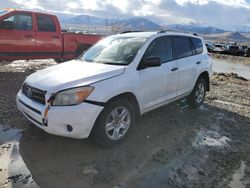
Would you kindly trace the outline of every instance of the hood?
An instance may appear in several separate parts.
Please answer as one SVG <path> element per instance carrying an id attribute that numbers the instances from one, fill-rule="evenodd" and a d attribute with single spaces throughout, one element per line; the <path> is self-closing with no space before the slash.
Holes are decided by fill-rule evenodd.
<path id="1" fill-rule="evenodd" d="M 109 64 L 92 63 L 86 62 L 79 60 L 73 60 L 67 62 L 44 69 L 36 72 L 27 77 L 25 81 L 27 84 L 42 90 L 45 90 L 49 92 L 56 92 L 64 89 L 92 84 L 96 82 L 116 76 L 120 75 L 124 72 L 125 68 L 124 66 L 108 65 Z"/>

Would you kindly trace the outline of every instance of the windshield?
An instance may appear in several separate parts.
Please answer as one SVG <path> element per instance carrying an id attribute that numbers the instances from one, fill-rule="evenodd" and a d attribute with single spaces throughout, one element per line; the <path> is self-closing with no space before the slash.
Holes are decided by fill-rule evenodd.
<path id="1" fill-rule="evenodd" d="M 102 40 L 88 50 L 82 57 L 82 59 L 88 62 L 100 63 L 118 65 L 127 65 L 132 62 L 134 58 L 138 51 L 145 42 L 147 38 L 141 37 L 109 37 L 107 38 Z"/>

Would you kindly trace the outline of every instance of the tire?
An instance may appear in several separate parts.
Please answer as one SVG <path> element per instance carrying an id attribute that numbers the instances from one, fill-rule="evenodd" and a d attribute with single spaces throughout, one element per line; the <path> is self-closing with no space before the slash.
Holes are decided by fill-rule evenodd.
<path id="1" fill-rule="evenodd" d="M 75 52 L 76 57 L 78 57 L 84 53 L 87 49 L 91 47 L 91 45 L 83 44 L 82 44 L 78 46 Z"/>
<path id="2" fill-rule="evenodd" d="M 104 109 L 100 114 L 96 121 L 96 122 L 91 134 L 92 138 L 99 144 L 105 147 L 111 147 L 116 145 L 122 142 L 127 136 L 130 129 L 134 126 L 135 122 L 135 110 L 134 106 L 129 100 L 122 98 L 121 98 L 110 102 Z"/>
<path id="3" fill-rule="evenodd" d="M 194 108 L 197 108 L 203 104 L 205 97 L 207 89 L 205 88 L 207 88 L 207 84 L 204 78 L 198 78 L 198 79 L 192 92 L 187 98 L 187 101 L 190 106 Z"/>
<path id="4" fill-rule="evenodd" d="M 55 59 L 53 60 L 57 63 L 61 63 L 65 61 L 62 59 Z"/>

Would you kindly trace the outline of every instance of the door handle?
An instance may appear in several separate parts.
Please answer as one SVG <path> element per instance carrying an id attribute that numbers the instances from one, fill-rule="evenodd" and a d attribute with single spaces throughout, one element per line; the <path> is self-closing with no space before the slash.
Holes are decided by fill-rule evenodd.
<path id="1" fill-rule="evenodd" d="M 178 67 L 174 67 L 176 68 L 172 68 L 171 71 L 175 71 L 178 70 Z"/>
<path id="2" fill-rule="evenodd" d="M 196 62 L 197 65 L 202 63 L 200 62 L 202 61 L 200 61 Z"/>
<path id="3" fill-rule="evenodd" d="M 26 38 L 32 38 L 34 36 L 32 35 L 25 35 Z"/>
<path id="4" fill-rule="evenodd" d="M 52 36 L 53 39 L 59 39 L 59 37 L 57 36 Z"/>

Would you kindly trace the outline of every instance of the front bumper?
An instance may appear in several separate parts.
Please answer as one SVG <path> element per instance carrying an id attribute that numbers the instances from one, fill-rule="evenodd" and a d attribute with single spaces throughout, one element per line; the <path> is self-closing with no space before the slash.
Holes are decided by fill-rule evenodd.
<path id="1" fill-rule="evenodd" d="M 47 116 L 47 126 L 43 122 L 44 113 L 46 106 L 37 102 L 33 101 L 21 93 L 23 91 L 19 91 L 16 98 L 17 107 L 22 113 L 26 118 L 38 127 L 42 129 L 48 133 L 61 136 L 80 139 L 88 137 L 100 112 L 102 111 L 103 107 L 87 103 L 82 103 L 78 105 L 72 106 L 51 106 Z M 69 125 L 73 128 L 71 132 L 67 128 L 67 125 Z"/>

